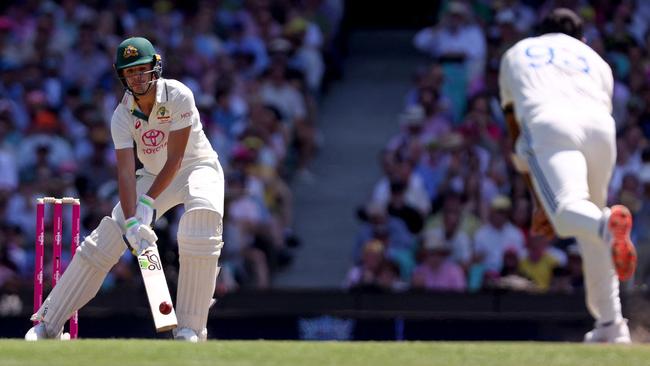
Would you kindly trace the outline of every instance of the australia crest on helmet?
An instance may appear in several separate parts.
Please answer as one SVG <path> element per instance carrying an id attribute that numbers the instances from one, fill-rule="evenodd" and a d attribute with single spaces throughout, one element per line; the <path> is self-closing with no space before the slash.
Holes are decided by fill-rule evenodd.
<path id="1" fill-rule="evenodd" d="M 137 48 L 132 45 L 128 45 L 124 50 L 123 53 L 123 57 L 126 58 L 135 57 L 139 55 L 138 50 Z"/>

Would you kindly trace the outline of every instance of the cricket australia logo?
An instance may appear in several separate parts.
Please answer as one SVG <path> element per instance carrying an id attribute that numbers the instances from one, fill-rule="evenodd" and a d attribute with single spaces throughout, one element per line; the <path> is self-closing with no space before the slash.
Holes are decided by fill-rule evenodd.
<path id="1" fill-rule="evenodd" d="M 170 122 L 171 118 L 171 115 L 169 111 L 163 106 L 161 106 L 157 111 L 156 116 L 157 120 L 161 123 Z"/>
<path id="2" fill-rule="evenodd" d="M 164 140 L 165 136 L 164 132 L 159 130 L 148 130 L 142 134 L 142 142 L 143 142 L 145 146 L 152 147 L 156 147 L 160 145 Z"/>
<path id="3" fill-rule="evenodd" d="M 130 45 L 126 47 L 123 52 L 123 56 L 124 58 L 128 58 L 138 56 L 138 49 L 131 45 Z"/>

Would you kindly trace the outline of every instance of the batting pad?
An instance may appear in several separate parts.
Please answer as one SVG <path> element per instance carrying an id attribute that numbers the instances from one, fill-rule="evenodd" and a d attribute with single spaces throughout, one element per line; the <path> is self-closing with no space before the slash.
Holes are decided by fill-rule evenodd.
<path id="1" fill-rule="evenodd" d="M 47 325 L 46 329 L 50 336 L 54 336 L 61 331 L 65 323 L 72 315 L 76 311 L 83 306 L 95 296 L 101 286 L 106 275 L 110 269 L 117 261 L 125 249 L 122 239 L 122 233 L 117 223 L 113 219 L 105 217 L 100 224 L 84 241 L 77 250 L 76 254 L 58 282 L 36 314 L 32 315 L 32 320 L 44 321 Z"/>
<path id="2" fill-rule="evenodd" d="M 223 243 L 222 238 L 222 226 L 220 213 L 205 209 L 193 209 L 185 213 L 181 218 L 178 231 L 179 259 L 180 265 L 176 307 L 178 322 L 178 328 L 190 328 L 198 334 L 204 332 L 207 324 L 208 312 L 214 292 L 219 269 L 217 265 Z"/>
<path id="3" fill-rule="evenodd" d="M 122 237 L 122 231 L 118 223 L 110 217 L 104 217 L 97 228 L 88 236 L 85 239 L 77 251 L 77 254 L 85 258 L 89 264 L 94 266 L 98 271 L 102 271 L 106 273 L 116 264 L 126 248 L 126 245 Z"/>

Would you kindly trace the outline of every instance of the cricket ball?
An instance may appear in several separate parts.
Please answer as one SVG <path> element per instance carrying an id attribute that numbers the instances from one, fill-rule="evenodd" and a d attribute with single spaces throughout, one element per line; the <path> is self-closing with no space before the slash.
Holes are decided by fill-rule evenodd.
<path id="1" fill-rule="evenodd" d="M 166 315 L 170 313 L 172 309 L 172 305 L 168 302 L 164 301 L 160 303 L 159 308 L 160 313 Z"/>

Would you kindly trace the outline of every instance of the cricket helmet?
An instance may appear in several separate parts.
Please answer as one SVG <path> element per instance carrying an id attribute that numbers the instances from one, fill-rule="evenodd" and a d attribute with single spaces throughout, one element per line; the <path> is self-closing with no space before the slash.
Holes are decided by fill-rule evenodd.
<path id="1" fill-rule="evenodd" d="M 135 66 L 150 64 L 152 65 L 152 71 L 157 79 L 161 77 L 162 71 L 162 63 L 160 55 L 156 53 L 154 48 L 151 42 L 145 38 L 141 37 L 133 37 L 123 40 L 117 48 L 114 66 L 118 76 L 124 87 L 130 90 L 122 73 L 124 69 Z"/>

